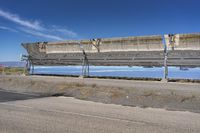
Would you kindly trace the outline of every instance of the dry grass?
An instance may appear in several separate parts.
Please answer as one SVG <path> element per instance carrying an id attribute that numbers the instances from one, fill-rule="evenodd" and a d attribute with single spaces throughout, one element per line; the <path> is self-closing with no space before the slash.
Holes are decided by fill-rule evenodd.
<path id="1" fill-rule="evenodd" d="M 84 87 L 86 85 L 83 83 L 73 83 L 72 86 L 77 87 Z"/>
<path id="2" fill-rule="evenodd" d="M 97 88 L 97 85 L 96 84 L 92 84 L 91 87 L 93 88 Z"/>
<path id="3" fill-rule="evenodd" d="M 123 98 L 121 97 L 125 96 L 125 94 L 119 91 L 115 90 L 111 90 L 111 92 L 110 90 L 111 96 L 112 99 Z"/>
<path id="4" fill-rule="evenodd" d="M 24 68 L 17 68 L 19 67 L 14 68 L 10 67 L 5 67 L 7 68 L 0 68 L 0 74 L 12 75 L 16 75 L 27 74 L 27 71 L 24 71 Z"/>
<path id="5" fill-rule="evenodd" d="M 192 96 L 184 96 L 182 97 L 180 102 L 182 103 L 183 102 L 194 99 L 197 97 L 194 95 L 190 95 Z"/>

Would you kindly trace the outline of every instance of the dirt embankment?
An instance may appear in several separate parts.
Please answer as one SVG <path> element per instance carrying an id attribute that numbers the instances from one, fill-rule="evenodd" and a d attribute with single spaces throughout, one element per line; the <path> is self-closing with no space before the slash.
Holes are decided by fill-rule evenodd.
<path id="1" fill-rule="evenodd" d="M 136 81 L 120 80 L 122 81 L 111 79 L 106 79 L 102 80 L 98 79 L 91 79 L 69 78 L 56 77 L 28 76 L 0 76 L 0 88 L 2 89 L 19 92 L 34 93 L 45 96 L 52 96 L 62 95 L 66 96 L 73 97 L 80 99 L 93 101 L 107 103 L 119 104 L 127 106 L 152 107 L 159 108 L 163 108 L 171 110 L 182 110 L 196 112 L 200 113 L 200 84 L 190 83 L 167 83 L 147 81 Z"/>

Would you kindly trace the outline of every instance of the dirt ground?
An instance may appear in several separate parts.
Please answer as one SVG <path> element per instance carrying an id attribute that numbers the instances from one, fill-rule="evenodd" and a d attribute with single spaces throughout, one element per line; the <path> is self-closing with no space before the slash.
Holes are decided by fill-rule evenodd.
<path id="1" fill-rule="evenodd" d="M 44 96 L 58 96 L 62 95 L 70 97 L 74 97 L 79 99 L 93 101 L 97 102 L 118 104 L 126 106 L 136 106 L 145 108 L 148 107 L 159 108 L 163 108 L 169 110 L 175 110 L 188 111 L 200 113 L 200 83 L 168 83 L 157 81 L 142 81 L 126 80 L 108 79 L 86 78 L 63 77 L 43 76 L 14 76 L 10 75 L 8 76 L 0 76 L 0 88 L 5 90 L 18 92 L 21 93 L 25 93 L 38 94 Z"/>

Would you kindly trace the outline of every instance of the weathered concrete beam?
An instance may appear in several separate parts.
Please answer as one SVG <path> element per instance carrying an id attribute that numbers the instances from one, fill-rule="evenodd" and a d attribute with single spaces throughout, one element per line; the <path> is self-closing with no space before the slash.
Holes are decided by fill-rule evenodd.
<path id="1" fill-rule="evenodd" d="M 22 44 L 29 54 L 34 65 L 81 65 L 83 61 L 83 49 L 87 55 L 88 60 L 90 65 L 121 66 L 164 66 L 164 49 L 163 38 L 159 35 L 155 36 L 146 36 L 134 37 L 112 38 L 94 39 L 88 40 L 74 41 L 52 42 L 48 42 L 30 43 Z M 167 65 L 174 66 L 200 66 L 200 34 L 199 33 L 195 34 L 179 34 L 173 35 L 173 38 L 171 38 L 166 34 L 164 38 L 166 42 L 168 53 L 168 58 Z"/>

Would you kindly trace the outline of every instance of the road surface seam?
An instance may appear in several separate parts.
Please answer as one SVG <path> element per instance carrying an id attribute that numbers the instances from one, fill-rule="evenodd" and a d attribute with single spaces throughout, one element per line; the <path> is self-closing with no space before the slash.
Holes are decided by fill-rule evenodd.
<path id="1" fill-rule="evenodd" d="M 66 111 L 52 110 L 48 110 L 36 108 L 24 105 L 17 105 L 10 103 L 0 103 L 0 105 L 5 105 L 12 106 L 20 108 L 36 109 L 40 111 L 52 112 L 57 113 L 69 114 L 73 115 L 77 115 L 85 117 L 91 117 L 99 119 L 104 119 L 113 121 L 117 121 L 129 123 L 138 124 L 144 125 L 149 124 L 148 122 L 136 121 L 124 119 L 116 118 L 101 116 L 96 115 L 92 115 L 81 113 L 72 112 Z M 151 124 L 153 124 L 152 122 Z"/>

